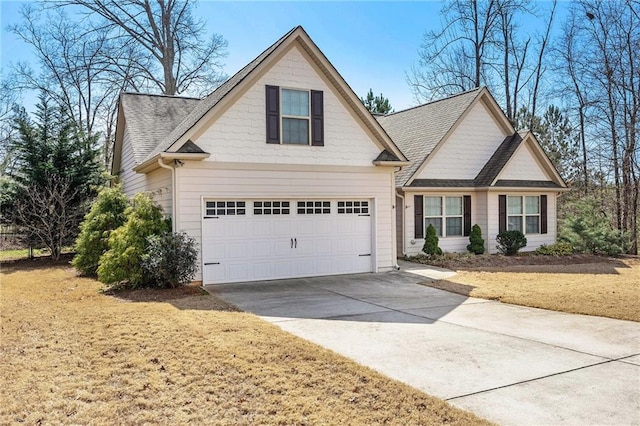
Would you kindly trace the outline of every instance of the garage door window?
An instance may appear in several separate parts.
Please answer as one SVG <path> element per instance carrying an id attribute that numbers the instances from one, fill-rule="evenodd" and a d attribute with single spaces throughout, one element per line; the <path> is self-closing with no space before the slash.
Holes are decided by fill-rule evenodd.
<path id="1" fill-rule="evenodd" d="M 330 201 L 297 201 L 297 212 L 299 215 L 308 214 L 306 215 L 315 214 L 331 214 Z"/>
<path id="2" fill-rule="evenodd" d="M 369 214 L 369 206 L 368 201 L 338 201 L 338 214 Z"/>
<path id="3" fill-rule="evenodd" d="M 255 201 L 253 204 L 254 207 L 253 210 L 254 215 L 290 215 L 290 201 Z"/>
<path id="4" fill-rule="evenodd" d="M 246 214 L 246 201 L 206 201 L 206 216 L 223 216 L 242 215 Z"/>

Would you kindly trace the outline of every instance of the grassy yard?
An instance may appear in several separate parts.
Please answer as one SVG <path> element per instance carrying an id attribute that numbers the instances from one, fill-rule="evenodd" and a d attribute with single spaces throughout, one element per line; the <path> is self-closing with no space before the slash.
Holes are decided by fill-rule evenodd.
<path id="1" fill-rule="evenodd" d="M 288 334 L 250 314 L 242 313 L 193 287 L 183 291 L 158 292 L 140 291 L 112 296 L 99 293 L 100 283 L 78 276 L 66 265 L 50 266 L 46 262 L 30 261 L 2 267 L 0 294 L 0 424 L 186 424 L 402 424 L 487 424 L 483 420 L 312 344 Z"/>
<path id="2" fill-rule="evenodd" d="M 449 279 L 425 284 L 430 286 L 470 296 L 500 301 L 508 303 L 565 312 L 601 316 L 640 322 L 640 262 L 639 258 L 612 259 L 577 256 L 564 259 L 541 256 L 529 256 L 520 261 L 502 257 L 496 257 L 493 263 L 501 266 L 492 266 L 490 256 L 481 266 L 464 264 L 457 265 L 453 262 L 445 266 L 458 271 L 457 275 Z"/>

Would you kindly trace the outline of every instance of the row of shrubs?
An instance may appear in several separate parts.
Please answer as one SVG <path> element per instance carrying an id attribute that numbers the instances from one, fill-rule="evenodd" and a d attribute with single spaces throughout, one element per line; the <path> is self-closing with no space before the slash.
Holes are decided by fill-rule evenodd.
<path id="1" fill-rule="evenodd" d="M 535 252 L 540 255 L 565 256 L 575 253 L 587 253 L 601 255 L 617 256 L 623 253 L 625 249 L 625 237 L 618 231 L 609 229 L 603 226 L 597 227 L 586 226 L 578 219 L 572 219 L 568 224 L 569 230 L 565 229 L 557 243 L 539 246 Z M 515 255 L 527 245 L 527 239 L 522 232 L 515 230 L 510 230 L 499 233 L 496 238 L 498 253 L 509 256 Z M 438 256 L 444 254 L 438 244 L 439 240 L 434 227 L 430 224 L 426 231 L 423 252 L 430 256 Z M 469 252 L 479 255 L 485 252 L 484 242 L 480 227 L 476 224 L 472 228 L 469 238 L 470 243 L 466 246 Z"/>
<path id="2" fill-rule="evenodd" d="M 80 233 L 76 242 L 76 255 L 71 263 L 83 274 L 97 277 L 100 281 L 112 287 L 131 288 L 153 287 L 164 288 L 176 287 L 191 281 L 197 272 L 197 253 L 195 240 L 184 233 L 172 233 L 170 221 L 164 215 L 161 208 L 146 194 L 138 194 L 129 201 L 119 186 L 102 189 L 80 227 Z"/>
<path id="3" fill-rule="evenodd" d="M 520 249 L 526 246 L 527 240 L 525 236 L 519 231 L 511 230 L 513 231 L 505 231 L 497 235 L 496 241 L 498 242 L 497 248 L 500 253 L 506 255 L 514 255 L 518 253 Z M 426 230 L 425 241 L 422 252 L 430 256 L 439 256 L 443 254 L 442 249 L 438 246 L 439 240 L 435 228 L 430 223 Z M 479 225 L 474 224 L 469 236 L 469 243 L 466 249 L 471 253 L 478 255 L 484 254 L 485 250 L 484 240 Z"/>

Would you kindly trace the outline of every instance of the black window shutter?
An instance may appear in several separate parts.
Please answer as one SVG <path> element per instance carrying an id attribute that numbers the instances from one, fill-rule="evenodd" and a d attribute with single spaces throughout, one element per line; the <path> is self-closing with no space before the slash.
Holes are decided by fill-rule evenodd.
<path id="1" fill-rule="evenodd" d="M 280 134 L 279 129 L 280 125 L 279 108 L 279 86 L 272 86 L 266 85 L 266 143 L 279 144 L 280 142 Z"/>
<path id="2" fill-rule="evenodd" d="M 471 231 L 471 196 L 465 195 L 463 198 L 463 228 L 464 236 L 469 236 Z"/>
<path id="3" fill-rule="evenodd" d="M 499 195 L 499 234 L 507 230 L 507 195 Z"/>
<path id="4" fill-rule="evenodd" d="M 423 195 L 414 195 L 414 214 L 415 238 L 421 239 L 424 238 L 424 230 L 423 199 Z"/>
<path id="5" fill-rule="evenodd" d="M 540 233 L 545 235 L 548 231 L 547 208 L 547 195 L 541 195 L 540 198 Z"/>
<path id="6" fill-rule="evenodd" d="M 323 91 L 315 91 L 311 90 L 311 106 L 312 146 L 324 146 L 323 103 Z"/>

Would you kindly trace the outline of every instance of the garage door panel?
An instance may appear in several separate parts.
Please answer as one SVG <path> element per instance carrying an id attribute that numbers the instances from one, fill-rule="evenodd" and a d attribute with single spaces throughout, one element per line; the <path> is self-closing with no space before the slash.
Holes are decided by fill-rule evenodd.
<path id="1" fill-rule="evenodd" d="M 327 214 L 306 210 L 304 214 L 298 214 L 295 201 L 291 201 L 290 214 L 275 214 L 275 206 L 267 215 L 265 201 L 260 215 L 254 214 L 257 210 L 253 201 L 245 200 L 246 214 L 236 215 L 221 215 L 216 219 L 204 219 L 202 228 L 203 264 L 203 279 L 205 283 L 239 282 L 372 271 L 372 217 L 355 214 L 337 214 L 337 201 L 331 201 L 331 212 Z"/>

